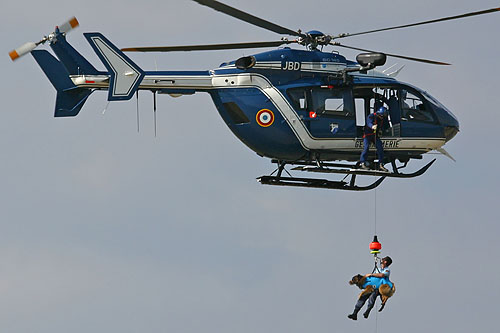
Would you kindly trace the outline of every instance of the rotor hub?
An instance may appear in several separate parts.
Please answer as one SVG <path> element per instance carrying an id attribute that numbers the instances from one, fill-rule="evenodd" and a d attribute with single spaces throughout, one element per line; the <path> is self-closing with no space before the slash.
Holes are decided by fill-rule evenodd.
<path id="1" fill-rule="evenodd" d="M 303 45 L 307 47 L 311 50 L 316 50 L 318 46 L 324 46 L 329 44 L 332 39 L 332 36 L 323 34 L 323 33 L 317 30 L 313 30 L 306 33 L 301 37 L 298 39 L 299 44 Z M 300 29 L 299 32 L 300 34 Z"/>

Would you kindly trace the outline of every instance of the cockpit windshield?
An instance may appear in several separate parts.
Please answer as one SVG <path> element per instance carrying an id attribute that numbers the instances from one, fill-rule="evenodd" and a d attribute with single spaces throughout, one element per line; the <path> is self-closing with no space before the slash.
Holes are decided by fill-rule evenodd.
<path id="1" fill-rule="evenodd" d="M 442 109 L 446 111 L 452 117 L 458 122 L 458 118 L 448 109 L 440 102 L 426 91 L 421 91 L 422 94 L 427 98 L 429 102 Z"/>

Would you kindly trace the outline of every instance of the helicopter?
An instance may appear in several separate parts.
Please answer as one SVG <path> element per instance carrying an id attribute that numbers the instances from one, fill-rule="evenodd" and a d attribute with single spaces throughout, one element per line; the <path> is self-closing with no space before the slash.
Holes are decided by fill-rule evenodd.
<path id="1" fill-rule="evenodd" d="M 388 56 L 435 65 L 450 65 L 444 62 L 380 52 L 345 45 L 336 40 L 350 37 L 498 12 L 500 7 L 431 20 L 349 34 L 328 35 L 316 30 L 305 32 L 286 28 L 214 0 L 193 0 L 198 3 L 248 23 L 288 37 L 273 41 L 198 45 L 118 48 L 100 32 L 84 33 L 85 37 L 108 71 L 99 71 L 66 41 L 67 33 L 80 24 L 74 17 L 37 42 L 29 42 L 8 53 L 13 61 L 30 52 L 57 91 L 54 117 L 76 117 L 93 91 L 108 90 L 108 101 L 128 101 L 141 90 L 151 90 L 154 97 L 154 111 L 156 116 L 156 94 L 166 94 L 175 97 L 205 92 L 210 95 L 220 115 L 233 134 L 258 155 L 269 159 L 278 166 L 271 174 L 256 178 L 261 184 L 359 191 L 375 189 L 386 178 L 412 178 L 424 174 L 436 160 L 434 159 L 415 172 L 402 173 L 411 160 L 422 159 L 424 154 L 437 151 L 453 159 L 442 147 L 459 132 L 458 118 L 440 102 L 424 90 L 395 79 L 401 68 L 392 72 L 376 71 L 377 67 L 385 65 Z M 144 71 L 127 56 L 124 52 L 163 52 L 243 49 L 247 48 L 275 48 L 269 51 L 243 57 L 221 64 L 217 69 L 200 71 Z M 386 157 L 377 164 L 391 163 L 392 172 L 361 168 L 358 160 L 363 147 L 363 131 L 369 115 L 382 105 L 388 109 L 388 125 L 381 137 Z M 292 176 L 285 168 L 288 164 L 296 172 L 344 175 L 343 180 L 334 180 Z M 337 51 L 322 52 L 327 45 L 361 51 L 354 61 L 348 60 Z M 356 184 L 357 176 L 378 177 L 373 183 L 363 186 Z M 35 50 L 47 41 L 57 58 L 46 50 Z M 374 167 L 376 156 L 373 147 L 369 150 L 369 157 Z M 291 44 L 300 45 L 303 49 L 290 48 Z"/>

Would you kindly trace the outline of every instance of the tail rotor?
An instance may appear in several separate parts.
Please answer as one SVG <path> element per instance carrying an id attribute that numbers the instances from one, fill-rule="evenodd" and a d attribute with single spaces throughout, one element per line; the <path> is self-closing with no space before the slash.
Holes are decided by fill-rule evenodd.
<path id="1" fill-rule="evenodd" d="M 79 23 L 76 17 L 72 17 L 72 18 L 62 24 L 58 27 L 56 27 L 55 32 L 53 32 L 47 36 L 44 36 L 40 41 L 36 42 L 28 42 L 22 45 L 16 49 L 9 52 L 9 55 L 12 61 L 16 60 L 28 53 L 32 51 L 40 45 L 45 43 L 48 41 L 52 41 L 56 36 L 57 32 L 65 34 L 75 28 L 78 27 Z"/>

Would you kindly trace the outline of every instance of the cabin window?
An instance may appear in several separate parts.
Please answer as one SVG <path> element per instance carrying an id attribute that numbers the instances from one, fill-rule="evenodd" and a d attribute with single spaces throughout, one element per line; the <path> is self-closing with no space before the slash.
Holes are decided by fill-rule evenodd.
<path id="1" fill-rule="evenodd" d="M 365 126 L 366 121 L 365 118 L 365 102 L 366 102 L 364 98 L 355 98 L 355 104 L 356 122 L 356 126 Z"/>
<path id="2" fill-rule="evenodd" d="M 316 87 L 311 90 L 312 108 L 318 116 L 325 115 L 331 115 L 349 117 L 354 117 L 354 104 L 352 94 L 352 90 L 348 89 L 337 89 Z"/>
<path id="3" fill-rule="evenodd" d="M 305 97 L 303 97 L 299 99 L 299 105 L 300 109 L 305 109 L 307 108 L 307 104 L 306 101 L 307 101 Z"/>
<path id="4" fill-rule="evenodd" d="M 333 116 L 350 117 L 354 118 L 355 114 L 354 102 L 351 89 L 342 88 L 338 89 L 337 88 L 309 87 L 300 87 L 286 90 L 292 105 L 296 110 L 301 111 L 315 112 L 317 116 Z"/>
<path id="5" fill-rule="evenodd" d="M 234 124 L 245 124 L 251 122 L 248 118 L 237 104 L 233 102 L 228 102 L 223 104 L 227 112 Z"/>
<path id="6" fill-rule="evenodd" d="M 293 107 L 297 110 L 307 110 L 307 90 L 303 88 L 292 88 L 294 89 L 289 89 L 287 92 L 290 99 Z"/>

